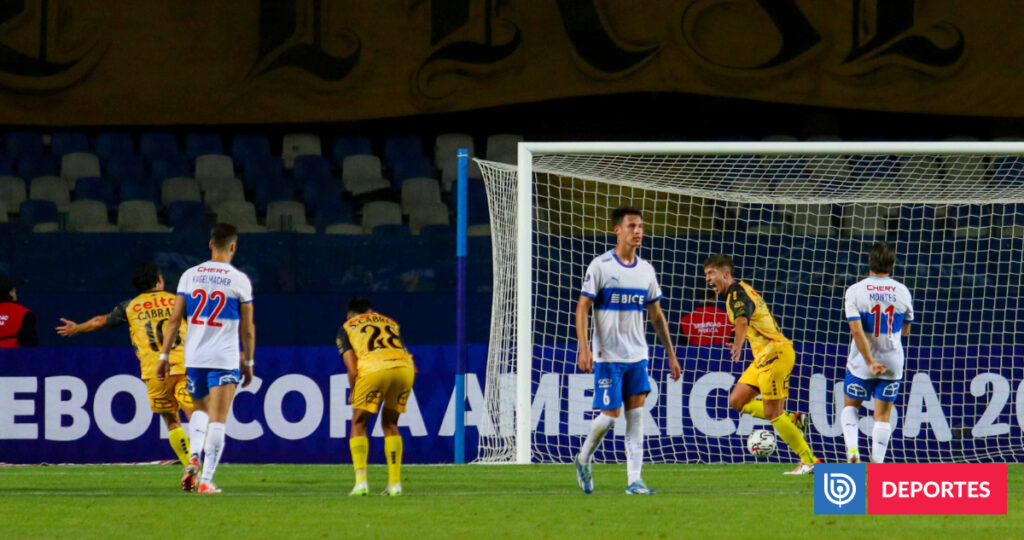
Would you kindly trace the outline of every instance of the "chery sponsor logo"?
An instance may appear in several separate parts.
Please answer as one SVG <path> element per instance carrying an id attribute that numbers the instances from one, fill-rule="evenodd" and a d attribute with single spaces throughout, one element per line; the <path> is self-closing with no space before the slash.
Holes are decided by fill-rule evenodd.
<path id="1" fill-rule="evenodd" d="M 870 514 L 1007 514 L 1007 464 L 870 464 L 868 468 L 868 509 Z"/>
<path id="2" fill-rule="evenodd" d="M 865 465 L 819 465 L 815 471 L 815 514 L 861 514 L 866 512 L 870 514 L 1007 514 L 1007 469 L 1006 464 L 871 464 Z M 858 493 L 866 493 L 866 501 L 858 499 Z"/>

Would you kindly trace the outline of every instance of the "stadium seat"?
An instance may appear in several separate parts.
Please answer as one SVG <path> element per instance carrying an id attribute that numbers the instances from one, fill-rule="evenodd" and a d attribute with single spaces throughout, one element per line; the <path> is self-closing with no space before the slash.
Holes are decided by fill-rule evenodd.
<path id="1" fill-rule="evenodd" d="M 73 232 L 117 232 L 118 228 L 108 222 L 107 206 L 102 202 L 94 200 L 76 200 L 70 204 L 67 222 L 67 230 Z"/>
<path id="2" fill-rule="evenodd" d="M 168 232 L 169 228 L 159 223 L 154 202 L 146 200 L 128 200 L 120 203 L 117 220 L 119 229 L 123 232 Z"/>
<path id="3" fill-rule="evenodd" d="M 179 155 L 179 149 L 176 137 L 170 133 L 162 132 L 148 132 L 141 135 L 140 140 L 140 153 L 147 161 L 152 162 L 156 160 Z"/>
<path id="4" fill-rule="evenodd" d="M 0 154 L 0 176 L 13 176 L 15 171 L 14 167 L 14 163 L 11 158 L 4 154 Z"/>
<path id="5" fill-rule="evenodd" d="M 512 164 L 516 164 L 518 160 L 518 143 L 523 141 L 522 135 L 508 134 L 495 134 L 488 137 L 486 148 L 486 160 Z"/>
<path id="6" fill-rule="evenodd" d="M 302 203 L 295 201 L 276 201 L 267 204 L 267 218 L 266 223 L 268 231 L 283 232 L 316 233 L 315 228 L 307 224 L 305 208 Z"/>
<path id="7" fill-rule="evenodd" d="M 382 175 L 380 159 L 375 156 L 371 155 L 353 155 L 345 158 L 342 170 L 342 179 L 345 190 L 357 196 L 380 190 L 390 189 L 391 185 Z"/>
<path id="8" fill-rule="evenodd" d="M 189 160 L 194 160 L 201 155 L 210 154 L 224 154 L 224 149 L 221 135 L 208 133 L 191 133 L 186 135 L 185 144 L 185 154 Z"/>
<path id="9" fill-rule="evenodd" d="M 255 208 L 252 203 L 245 201 L 228 201 L 218 205 L 215 210 L 217 221 L 232 224 L 239 228 L 239 232 L 266 232 L 266 227 L 259 225 L 257 219 Z M 245 230 L 242 231 L 243 226 Z"/>
<path id="10" fill-rule="evenodd" d="M 191 169 L 189 160 L 183 156 L 177 155 L 171 155 L 155 159 L 152 163 L 152 179 L 158 183 L 168 178 L 181 177 L 191 177 Z"/>
<path id="11" fill-rule="evenodd" d="M 164 180 L 161 185 L 161 201 L 163 205 L 168 205 L 175 202 L 182 201 L 188 201 L 201 202 L 201 194 L 198 185 L 194 179 L 187 177 L 176 177 Z"/>
<path id="12" fill-rule="evenodd" d="M 387 166 L 392 167 L 397 160 L 404 156 L 418 156 L 423 155 L 422 147 L 422 143 L 419 137 L 414 135 L 394 135 L 386 138 L 384 160 Z"/>
<path id="13" fill-rule="evenodd" d="M 991 207 L 984 205 L 950 205 L 948 209 L 947 219 L 948 227 L 954 236 L 960 238 L 975 238 L 988 236 L 991 231 Z"/>
<path id="14" fill-rule="evenodd" d="M 17 175 L 23 178 L 34 178 L 40 176 L 59 176 L 59 170 L 56 159 L 53 156 L 44 154 L 27 154 L 18 158 L 16 167 Z"/>
<path id="15" fill-rule="evenodd" d="M 187 230 L 192 231 L 199 231 L 207 229 L 210 225 L 205 206 L 198 201 L 180 200 L 171 203 L 166 206 L 167 221 L 173 232 L 178 232 Z"/>
<path id="16" fill-rule="evenodd" d="M 295 157 L 302 155 L 322 155 L 321 143 L 318 135 L 312 134 L 286 134 L 283 138 L 281 156 L 283 160 L 285 168 L 290 169 L 293 167 Z"/>
<path id="17" fill-rule="evenodd" d="M 232 178 L 221 178 L 219 179 L 208 179 L 205 185 L 204 191 L 206 204 L 212 208 L 222 203 L 234 201 L 245 202 L 245 195 L 243 186 L 241 180 Z"/>
<path id="18" fill-rule="evenodd" d="M 106 177 L 110 179 L 115 185 L 119 185 L 129 182 L 135 182 L 146 180 L 145 164 L 143 158 L 139 156 L 124 154 L 116 154 L 109 157 L 106 162 Z"/>
<path id="19" fill-rule="evenodd" d="M 29 188 L 29 198 L 36 200 L 47 200 L 55 203 L 59 212 L 66 212 L 70 203 L 70 193 L 64 181 L 60 178 L 56 176 L 41 176 L 32 179 Z"/>
<path id="20" fill-rule="evenodd" d="M 365 204 L 362 209 L 362 222 L 365 233 L 370 234 L 376 226 L 387 224 L 402 224 L 402 210 L 400 205 L 396 203 L 387 201 L 373 201 Z"/>
<path id="21" fill-rule="evenodd" d="M 373 227 L 371 234 L 376 236 L 399 237 L 410 236 L 411 234 L 409 227 L 403 224 L 384 224 Z"/>
<path id="22" fill-rule="evenodd" d="M 135 154 L 135 146 L 133 137 L 129 133 L 108 131 L 97 134 L 94 141 L 95 147 L 95 153 L 100 157 L 101 164 L 107 165 L 111 159 L 118 156 L 131 156 Z"/>
<path id="23" fill-rule="evenodd" d="M 14 211 L 22 202 L 28 198 L 25 181 L 21 178 L 13 176 L 0 176 L 0 199 L 7 204 L 9 211 Z"/>
<path id="24" fill-rule="evenodd" d="M 295 189 L 290 179 L 279 177 L 265 182 L 259 185 L 255 186 L 253 200 L 257 208 L 258 212 L 265 214 L 268 203 L 278 201 L 292 201 Z"/>
<path id="25" fill-rule="evenodd" d="M 423 237 L 441 239 L 446 239 L 450 240 L 455 238 L 455 230 L 451 225 L 443 224 L 435 224 L 431 225 L 424 225 L 419 230 L 419 235 Z"/>
<path id="26" fill-rule="evenodd" d="M 322 200 L 315 210 L 315 226 L 320 229 L 324 229 L 332 225 L 341 223 L 350 224 L 354 223 L 351 206 L 347 203 L 343 201 L 338 200 L 325 204 Z"/>
<path id="27" fill-rule="evenodd" d="M 799 204 L 786 207 L 787 214 L 786 218 L 787 222 L 791 223 L 795 234 L 806 236 L 828 237 L 834 235 L 833 217 L 836 213 L 831 204 Z"/>
<path id="28" fill-rule="evenodd" d="M 433 175 L 432 165 L 429 158 L 422 156 L 402 156 L 396 160 L 393 166 L 393 175 L 396 185 L 401 186 L 404 181 L 411 178 L 430 177 Z"/>
<path id="29" fill-rule="evenodd" d="M 434 161 L 437 167 L 443 174 L 449 172 L 454 177 L 458 159 L 456 151 L 460 148 L 468 149 L 468 153 L 470 157 L 475 156 L 473 139 L 471 135 L 456 133 L 447 133 L 438 135 L 435 141 L 434 156 Z"/>
<path id="30" fill-rule="evenodd" d="M 437 180 L 430 178 L 411 178 L 402 183 L 401 196 L 403 214 L 410 214 L 415 208 L 442 203 L 440 186 Z"/>
<path id="31" fill-rule="evenodd" d="M 303 201 L 310 212 L 314 214 L 319 213 L 321 207 L 328 208 L 334 206 L 342 202 L 342 188 L 339 181 L 331 179 L 312 182 L 306 185 L 303 191 Z"/>
<path id="32" fill-rule="evenodd" d="M 371 140 L 365 136 L 347 136 L 345 137 L 340 137 L 334 142 L 332 155 L 336 163 L 340 166 L 346 156 L 353 155 L 372 154 Z"/>
<path id="33" fill-rule="evenodd" d="M 331 180 L 331 164 L 328 158 L 318 155 L 299 155 L 294 158 L 294 165 L 293 176 L 299 189 L 303 189 L 308 186 L 314 183 L 326 182 Z"/>
<path id="34" fill-rule="evenodd" d="M 471 225 L 485 223 L 489 223 L 489 208 L 487 199 L 486 188 L 482 180 L 469 177 L 467 185 L 467 223 Z M 452 201 L 454 206 L 457 202 L 453 193 Z"/>
<path id="35" fill-rule="evenodd" d="M 364 232 L 361 226 L 348 223 L 338 223 L 327 226 L 325 229 L 325 234 L 352 235 L 362 235 Z"/>
<path id="36" fill-rule="evenodd" d="M 204 181 L 211 179 L 234 178 L 234 165 L 231 156 L 220 154 L 206 154 L 198 156 L 195 160 L 195 178 L 202 188 Z"/>
<path id="37" fill-rule="evenodd" d="M 27 199 L 19 205 L 19 220 L 21 224 L 31 230 L 35 230 L 36 225 L 47 224 L 53 224 L 55 230 L 58 220 L 58 212 L 56 204 L 52 201 L 46 200 Z"/>
<path id="38" fill-rule="evenodd" d="M 256 189 L 260 186 L 272 180 L 276 180 L 284 176 L 284 171 L 283 160 L 278 156 L 251 156 L 244 163 L 243 181 L 247 189 Z"/>
<path id="39" fill-rule="evenodd" d="M 108 179 L 101 177 L 83 177 L 76 180 L 74 195 L 74 200 L 92 200 L 101 202 L 110 209 L 114 209 L 114 191 L 113 187 Z"/>
<path id="40" fill-rule="evenodd" d="M 73 152 L 63 156 L 61 163 L 61 175 L 70 190 L 73 188 L 77 179 L 83 177 L 93 177 L 101 175 L 99 159 L 97 155 L 85 152 Z"/>
<path id="41" fill-rule="evenodd" d="M 409 221 L 409 227 L 413 235 L 418 235 L 422 227 L 426 225 L 446 225 L 450 224 L 449 212 L 447 207 L 442 201 L 428 205 L 416 206 L 410 214 Z"/>
<path id="42" fill-rule="evenodd" d="M 449 192 L 454 191 L 454 185 L 457 180 L 457 167 L 450 167 L 446 170 L 441 170 L 441 186 L 444 191 Z M 482 178 L 482 173 L 479 166 L 474 160 L 470 159 L 468 162 L 467 171 L 467 177 L 473 179 L 478 179 Z"/>
<path id="43" fill-rule="evenodd" d="M 42 135 L 36 132 L 20 131 L 12 131 L 7 134 L 5 138 L 6 144 L 6 154 L 12 158 L 16 159 L 28 155 L 36 155 L 44 153 L 44 147 Z"/>
<path id="44" fill-rule="evenodd" d="M 140 181 L 136 182 L 127 182 L 121 185 L 120 190 L 120 201 L 124 202 L 129 201 L 144 201 L 152 203 L 156 202 L 158 198 L 158 191 L 156 185 L 147 181 Z"/>
<path id="45" fill-rule="evenodd" d="M 844 205 L 843 209 L 841 230 L 842 236 L 864 236 L 882 239 L 887 235 L 889 228 L 889 221 L 896 216 L 896 209 L 892 205 L 878 204 L 857 203 Z"/>
<path id="46" fill-rule="evenodd" d="M 76 152 L 88 153 L 90 150 L 88 139 L 85 133 L 68 131 L 60 131 L 52 134 L 50 143 L 51 149 L 51 153 L 59 157 Z"/>
<path id="47" fill-rule="evenodd" d="M 244 164 L 249 159 L 253 157 L 270 155 L 270 145 L 269 138 L 264 135 L 238 135 L 232 138 L 232 146 L 231 155 L 235 163 Z"/>
<path id="48" fill-rule="evenodd" d="M 774 234 L 782 231 L 782 221 L 776 214 L 774 207 L 769 204 L 751 204 L 749 205 L 744 205 L 741 209 L 740 221 L 746 225 L 746 232 L 766 234 Z"/>

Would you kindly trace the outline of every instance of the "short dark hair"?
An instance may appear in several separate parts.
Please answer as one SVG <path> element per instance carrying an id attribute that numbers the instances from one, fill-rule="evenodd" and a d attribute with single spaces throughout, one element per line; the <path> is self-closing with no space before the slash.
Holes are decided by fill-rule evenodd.
<path id="1" fill-rule="evenodd" d="M 237 241 L 238 235 L 237 228 L 233 225 L 227 223 L 219 222 L 211 228 L 210 238 L 214 245 L 219 249 L 227 249 L 231 243 Z"/>
<path id="2" fill-rule="evenodd" d="M 346 311 L 360 314 L 369 312 L 372 308 L 371 302 L 367 299 L 359 297 L 355 297 L 350 300 Z"/>
<path id="3" fill-rule="evenodd" d="M 879 242 L 874 244 L 868 256 L 870 269 L 872 272 L 890 274 L 895 266 L 896 259 L 896 255 L 892 249 L 891 245 L 886 242 Z"/>
<path id="4" fill-rule="evenodd" d="M 138 291 L 143 292 L 148 291 L 157 285 L 161 275 L 159 267 L 154 261 L 147 261 L 137 266 L 134 271 L 132 279 L 132 284 Z"/>
<path id="5" fill-rule="evenodd" d="M 713 254 L 705 259 L 704 264 L 704 268 L 711 266 L 724 269 L 728 269 L 730 272 L 734 272 L 734 264 L 732 259 L 730 256 L 723 254 Z"/>
<path id="6" fill-rule="evenodd" d="M 626 215 L 635 215 L 642 218 L 641 210 L 628 206 L 621 206 L 612 211 L 611 217 L 612 225 L 615 226 L 621 225 Z"/>

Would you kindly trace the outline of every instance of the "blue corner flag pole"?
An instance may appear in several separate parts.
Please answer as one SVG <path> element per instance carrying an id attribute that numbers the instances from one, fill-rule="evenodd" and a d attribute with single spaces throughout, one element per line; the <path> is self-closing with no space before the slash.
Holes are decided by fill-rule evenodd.
<path id="1" fill-rule="evenodd" d="M 465 374 L 467 370 L 468 352 L 465 328 L 466 292 L 467 212 L 468 185 L 467 187 L 468 150 L 460 148 L 457 152 L 457 222 L 456 255 L 457 259 L 456 310 L 456 348 L 454 460 L 456 464 L 465 464 Z"/>

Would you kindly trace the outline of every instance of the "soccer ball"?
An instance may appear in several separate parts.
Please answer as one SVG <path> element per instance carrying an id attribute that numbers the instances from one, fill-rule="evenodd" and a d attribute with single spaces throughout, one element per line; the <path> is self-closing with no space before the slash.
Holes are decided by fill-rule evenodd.
<path id="1" fill-rule="evenodd" d="M 757 429 L 752 432 L 748 438 L 747 443 L 747 448 L 750 453 L 757 458 L 767 458 L 773 454 L 777 445 L 777 440 L 775 434 L 771 431 L 763 429 Z"/>

